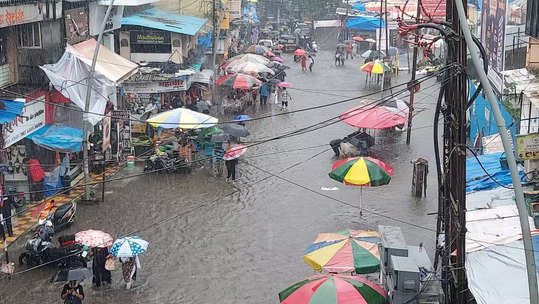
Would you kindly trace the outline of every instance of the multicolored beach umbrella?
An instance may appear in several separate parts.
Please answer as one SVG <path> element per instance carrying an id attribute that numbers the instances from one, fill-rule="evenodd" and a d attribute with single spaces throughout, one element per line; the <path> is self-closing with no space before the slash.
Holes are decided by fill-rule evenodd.
<path id="1" fill-rule="evenodd" d="M 317 275 L 292 285 L 279 293 L 280 304 L 380 304 L 384 304 L 388 303 L 387 292 L 382 288 L 376 284 L 360 276 L 350 276 L 327 274 L 329 275 Z"/>
<path id="2" fill-rule="evenodd" d="M 389 183 L 394 173 L 393 168 L 380 160 L 369 157 L 354 157 L 352 158 L 348 158 L 338 161 L 333 164 L 332 170 L 329 174 L 330 178 L 349 185 L 364 186 L 378 186 L 385 185 Z"/>
<path id="3" fill-rule="evenodd" d="M 218 123 L 218 119 L 214 117 L 201 113 L 197 112 L 184 108 L 178 108 L 176 109 L 160 113 L 148 119 L 147 122 L 154 127 L 159 127 L 167 129 L 175 128 L 186 129 L 195 129 L 206 128 L 211 127 Z"/>
<path id="4" fill-rule="evenodd" d="M 374 61 L 368 62 L 361 66 L 362 71 L 374 74 L 382 74 L 385 72 L 391 72 L 391 68 L 386 64 L 378 60 Z"/>
<path id="5" fill-rule="evenodd" d="M 379 234 L 375 231 L 347 230 L 334 233 L 320 233 L 313 244 L 308 247 L 304 256 L 304 261 L 317 271 L 321 272 L 323 270 L 332 273 L 355 272 L 359 274 L 371 273 L 379 271 L 380 267 L 380 257 L 378 249 L 378 244 L 380 241 Z"/>

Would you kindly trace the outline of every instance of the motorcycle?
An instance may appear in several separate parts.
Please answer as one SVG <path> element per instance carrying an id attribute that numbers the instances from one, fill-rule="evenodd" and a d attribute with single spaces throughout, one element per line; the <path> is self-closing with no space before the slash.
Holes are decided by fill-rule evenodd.
<path id="1" fill-rule="evenodd" d="M 162 155 L 153 155 L 147 159 L 145 163 L 144 172 L 156 171 L 162 173 L 180 173 L 182 174 L 191 173 L 191 169 L 188 165 L 183 158 L 179 157 L 179 155 L 169 154 Z"/>
<path id="2" fill-rule="evenodd" d="M 53 212 L 48 214 L 44 219 L 40 219 L 38 223 L 38 231 L 42 231 L 48 222 L 50 222 L 52 226 L 53 232 L 56 233 L 63 230 L 68 227 L 74 222 L 76 211 L 76 204 L 72 202 L 61 205 Z"/>

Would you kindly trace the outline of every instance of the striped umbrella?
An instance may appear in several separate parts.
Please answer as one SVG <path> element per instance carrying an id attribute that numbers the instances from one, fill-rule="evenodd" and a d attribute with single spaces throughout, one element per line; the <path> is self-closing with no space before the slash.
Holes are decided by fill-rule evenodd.
<path id="1" fill-rule="evenodd" d="M 384 289 L 372 282 L 360 276 L 349 276 L 329 274 L 325 275 L 316 275 L 292 285 L 279 293 L 280 304 L 381 304 L 388 304 L 387 293 Z"/>
<path id="2" fill-rule="evenodd" d="M 332 170 L 329 174 L 330 178 L 349 185 L 361 186 L 360 203 L 360 215 L 362 215 L 362 192 L 363 186 L 378 186 L 385 185 L 389 183 L 394 173 L 393 168 L 380 160 L 369 157 L 354 157 L 352 158 L 348 158 L 338 161 L 333 164 Z"/>
<path id="3" fill-rule="evenodd" d="M 137 236 L 133 236 L 129 237 L 126 237 L 118 239 L 114 242 L 110 251 L 111 254 L 116 257 L 133 257 L 141 254 L 147 251 L 148 246 L 148 242 L 144 240 Z"/>
<path id="4" fill-rule="evenodd" d="M 241 145 L 237 144 L 239 145 L 234 145 L 229 149 L 226 152 L 223 157 L 223 160 L 231 160 L 239 158 L 242 155 L 247 151 L 247 148 L 243 145 Z"/>
<path id="5" fill-rule="evenodd" d="M 334 233 L 322 233 L 318 235 L 314 243 L 308 247 L 304 256 L 304 261 L 316 270 L 320 272 L 323 270 L 333 273 L 354 272 L 361 274 L 379 271 L 380 267 L 380 256 L 378 250 L 379 234 L 375 231 L 347 230 Z"/>
<path id="6" fill-rule="evenodd" d="M 252 76 L 240 73 L 236 74 L 229 74 L 218 79 L 216 83 L 217 85 L 231 87 L 235 89 L 250 89 L 257 86 L 259 86 L 263 83 L 261 81 Z"/>
<path id="7" fill-rule="evenodd" d="M 184 108 L 180 108 L 164 112 L 163 112 L 149 118 L 147 122 L 154 127 L 168 128 L 195 129 L 206 128 L 214 126 L 218 122 L 217 118 L 201 113 L 197 112 Z"/>
<path id="8" fill-rule="evenodd" d="M 368 62 L 361 66 L 361 70 L 369 73 L 376 74 L 382 74 L 385 72 L 390 72 L 391 68 L 384 63 L 378 60 L 374 61 Z"/>
<path id="9" fill-rule="evenodd" d="M 260 73 L 266 73 L 275 74 L 274 71 L 269 68 L 264 64 L 251 62 L 232 62 L 226 67 L 226 71 L 230 73 L 239 73 L 248 74 L 253 76 L 257 76 Z"/>

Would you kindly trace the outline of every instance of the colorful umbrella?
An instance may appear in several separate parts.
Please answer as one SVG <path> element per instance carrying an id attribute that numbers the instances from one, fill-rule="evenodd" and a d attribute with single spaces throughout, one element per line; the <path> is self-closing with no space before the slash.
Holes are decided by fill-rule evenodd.
<path id="1" fill-rule="evenodd" d="M 353 36 L 353 40 L 358 42 L 363 41 L 363 38 L 359 36 L 355 36 L 354 38 Z"/>
<path id="2" fill-rule="evenodd" d="M 223 157 L 224 160 L 232 160 L 238 158 L 247 152 L 247 147 L 246 147 L 243 145 L 234 145 L 229 149 L 228 149 Z"/>
<path id="3" fill-rule="evenodd" d="M 385 72 L 391 72 L 391 68 L 384 63 L 378 60 L 374 61 L 368 62 L 361 66 L 362 71 L 374 74 L 382 74 Z"/>
<path id="4" fill-rule="evenodd" d="M 253 76 L 257 76 L 260 73 L 269 73 L 273 75 L 274 71 L 269 68 L 264 64 L 249 62 L 233 62 L 226 67 L 226 71 L 230 73 L 241 73 L 248 74 Z"/>
<path id="5" fill-rule="evenodd" d="M 247 121 L 253 119 L 248 115 L 238 115 L 234 117 L 234 121 L 239 121 L 239 122 L 243 121 Z"/>
<path id="6" fill-rule="evenodd" d="M 147 122 L 154 127 L 168 128 L 195 129 L 205 128 L 213 126 L 219 122 L 217 118 L 201 113 L 197 112 L 184 108 L 176 109 L 160 113 L 148 119 Z"/>
<path id="7" fill-rule="evenodd" d="M 279 87 L 286 88 L 290 88 L 292 86 L 290 82 L 281 82 L 277 83 L 278 88 Z"/>
<path id="8" fill-rule="evenodd" d="M 81 231 L 75 234 L 75 242 L 85 246 L 92 247 L 97 247 L 102 248 L 111 246 L 113 243 L 113 239 L 111 235 L 102 231 L 96 230 L 84 230 L 86 231 Z"/>
<path id="9" fill-rule="evenodd" d="M 294 55 L 300 56 L 304 56 L 306 53 L 306 51 L 302 49 L 298 49 L 294 51 Z"/>
<path id="10" fill-rule="evenodd" d="M 250 75 L 240 73 L 236 74 L 229 74 L 220 78 L 216 81 L 216 85 L 223 86 L 231 87 L 235 89 L 250 89 L 257 86 L 259 86 L 263 83 L 261 81 Z"/>
<path id="11" fill-rule="evenodd" d="M 118 239 L 114 242 L 110 251 L 111 254 L 116 257 L 133 257 L 143 253 L 147 251 L 148 246 L 148 242 L 144 240 L 137 236 L 130 237 L 126 237 Z"/>
<path id="12" fill-rule="evenodd" d="M 280 57 L 272 57 L 271 59 L 272 61 L 276 61 L 280 63 L 284 63 L 284 59 L 283 59 Z"/>
<path id="13" fill-rule="evenodd" d="M 300 282 L 294 284 L 279 293 L 280 304 L 380 304 L 384 304 L 388 303 L 386 291 L 374 283 L 360 276 L 349 276 L 329 274 L 325 275 L 316 275 Z"/>
<path id="14" fill-rule="evenodd" d="M 260 45 L 252 45 L 245 51 L 248 53 L 253 53 L 262 55 L 263 54 L 269 50 L 267 47 Z"/>
<path id="15" fill-rule="evenodd" d="M 304 261 L 317 271 L 321 272 L 323 270 L 333 273 L 354 272 L 361 274 L 377 272 L 380 268 L 380 256 L 378 250 L 378 244 L 380 240 L 378 233 L 374 231 L 347 230 L 342 232 L 330 233 L 322 233 L 318 235 L 314 243 L 308 247 L 304 256 Z"/>
<path id="16" fill-rule="evenodd" d="M 349 185 L 361 186 L 360 201 L 360 215 L 362 215 L 362 192 L 363 186 L 378 186 L 385 185 L 389 183 L 394 172 L 393 168 L 387 164 L 379 160 L 368 157 L 356 157 L 352 158 L 348 158 L 338 161 L 333 164 L 332 170 L 329 174 L 330 178 Z"/>
<path id="17" fill-rule="evenodd" d="M 367 106 L 359 106 L 355 107 L 341 115 L 341 118 L 345 123 L 354 127 L 372 129 L 383 129 L 405 124 L 409 115 L 409 107 L 405 102 L 398 100 L 391 100 L 381 105 Z"/>
<path id="18" fill-rule="evenodd" d="M 258 63 L 263 64 L 267 64 L 270 60 L 264 57 L 264 56 L 253 54 L 242 54 L 233 57 L 227 60 L 223 66 L 224 67 L 225 67 L 234 62 L 238 62 L 238 61 Z"/>

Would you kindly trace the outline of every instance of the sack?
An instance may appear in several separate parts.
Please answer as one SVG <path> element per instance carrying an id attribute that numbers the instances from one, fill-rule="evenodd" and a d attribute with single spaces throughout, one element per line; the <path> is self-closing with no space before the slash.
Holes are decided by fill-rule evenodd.
<path id="1" fill-rule="evenodd" d="M 109 271 L 113 271 L 116 270 L 116 262 L 115 258 L 111 257 L 110 257 L 106 259 L 105 265 L 105 269 Z"/>

